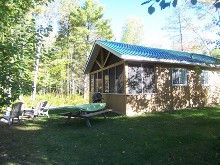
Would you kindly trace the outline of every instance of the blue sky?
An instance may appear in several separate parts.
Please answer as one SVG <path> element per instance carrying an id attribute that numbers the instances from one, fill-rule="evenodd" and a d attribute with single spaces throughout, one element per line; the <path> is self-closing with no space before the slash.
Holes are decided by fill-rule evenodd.
<path id="1" fill-rule="evenodd" d="M 165 32 L 160 29 L 164 26 L 166 16 L 170 15 L 171 10 L 167 9 L 166 9 L 162 11 L 158 8 L 156 8 L 156 12 L 151 15 L 149 15 L 147 11 L 148 7 L 147 5 L 141 5 L 141 3 L 145 1 L 143 0 L 128 0 L 124 1 L 120 0 L 99 0 L 100 4 L 104 6 L 104 10 L 105 18 L 107 18 L 111 20 L 112 28 L 114 34 L 116 38 L 116 41 L 120 41 L 122 32 L 122 28 L 125 24 L 125 20 L 130 16 L 135 16 L 140 18 L 143 20 L 145 29 L 145 36 L 146 44 L 150 46 L 153 45 L 164 45 L 164 47 L 169 47 L 168 41 L 165 36 L 166 36 Z M 157 4 L 154 6 L 156 7 L 159 5 Z"/>

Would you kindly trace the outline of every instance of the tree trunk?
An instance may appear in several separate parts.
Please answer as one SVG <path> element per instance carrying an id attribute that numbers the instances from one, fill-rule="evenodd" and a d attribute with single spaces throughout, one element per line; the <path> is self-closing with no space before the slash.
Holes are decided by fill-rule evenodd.
<path id="1" fill-rule="evenodd" d="M 84 81 L 83 88 L 83 98 L 86 99 L 87 99 L 87 75 L 84 76 L 84 80 L 83 83 Z M 88 59 L 89 53 L 87 50 L 86 55 L 86 59 Z"/>
<path id="2" fill-rule="evenodd" d="M 38 75 L 39 65 L 39 61 L 40 55 L 41 45 L 39 45 L 37 51 L 35 60 L 35 64 L 34 77 L 34 82 L 33 87 L 32 98 L 33 102 L 36 98 L 36 91 L 37 85 Z"/>
<path id="3" fill-rule="evenodd" d="M 75 81 L 74 80 L 75 74 L 76 73 L 72 72 L 72 76 L 71 87 L 72 94 L 75 94 Z"/>
<path id="4" fill-rule="evenodd" d="M 181 51 L 185 50 L 184 49 L 183 47 L 183 43 L 182 30 L 182 25 L 180 13 L 179 14 L 178 16 L 179 26 L 180 40 L 181 47 Z"/>

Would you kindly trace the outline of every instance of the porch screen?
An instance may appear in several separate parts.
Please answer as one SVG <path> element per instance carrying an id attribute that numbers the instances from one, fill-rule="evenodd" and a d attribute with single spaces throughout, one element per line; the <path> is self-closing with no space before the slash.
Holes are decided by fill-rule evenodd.
<path id="1" fill-rule="evenodd" d="M 141 64 L 129 64 L 128 67 L 128 90 L 130 94 L 135 94 L 142 93 L 142 73 L 141 73 L 142 71 Z"/>
<path id="2" fill-rule="evenodd" d="M 104 70 L 103 73 L 103 87 L 104 93 L 108 93 L 109 91 L 109 70 L 107 69 L 108 70 Z"/>
<path id="3" fill-rule="evenodd" d="M 90 77 L 90 92 L 94 92 L 94 74 L 91 74 Z"/>
<path id="4" fill-rule="evenodd" d="M 115 67 L 111 68 L 109 70 L 109 93 L 114 93 L 115 85 Z"/>
<path id="5" fill-rule="evenodd" d="M 143 93 L 154 93 L 156 92 L 155 79 L 155 74 L 154 65 L 143 64 L 142 67 L 143 65 Z"/>
<path id="6" fill-rule="evenodd" d="M 102 92 L 102 72 L 98 72 L 98 77 L 97 82 L 98 92 Z"/>
<path id="7" fill-rule="evenodd" d="M 128 67 L 128 92 L 131 94 L 155 93 L 156 92 L 155 81 L 155 72 L 154 65 L 144 64 L 129 64 Z"/>
<path id="8" fill-rule="evenodd" d="M 97 78 L 98 80 L 97 75 L 97 73 L 95 73 L 94 76 L 94 92 L 97 92 L 98 91 L 97 84 Z"/>
<path id="9" fill-rule="evenodd" d="M 116 66 L 116 71 L 115 86 L 115 93 L 123 93 L 124 91 L 124 65 L 118 65 L 120 66 Z"/>

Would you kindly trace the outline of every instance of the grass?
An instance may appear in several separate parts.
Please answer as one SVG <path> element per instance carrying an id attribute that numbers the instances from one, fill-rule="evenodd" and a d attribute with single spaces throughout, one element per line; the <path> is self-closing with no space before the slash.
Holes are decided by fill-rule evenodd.
<path id="1" fill-rule="evenodd" d="M 71 164 L 76 165 L 105 164 L 147 165 L 160 165 L 168 164 L 187 165 L 191 164 L 208 165 L 206 164 L 215 165 L 220 163 L 220 107 L 214 107 L 210 108 L 204 108 L 192 110 L 186 110 L 149 114 L 133 117 L 117 116 L 109 114 L 108 121 L 105 121 L 102 117 L 98 117 L 91 119 L 92 128 L 87 128 L 84 120 L 80 119 L 71 119 L 70 123 L 65 123 L 64 118 L 56 115 L 57 111 L 51 111 L 51 118 L 47 118 L 41 117 L 34 121 L 30 120 L 25 120 L 20 124 L 16 124 L 12 126 L 4 125 L 0 125 L 0 164 L 20 164 L 24 165 L 35 164 L 44 164 L 48 165 L 53 164 Z"/>

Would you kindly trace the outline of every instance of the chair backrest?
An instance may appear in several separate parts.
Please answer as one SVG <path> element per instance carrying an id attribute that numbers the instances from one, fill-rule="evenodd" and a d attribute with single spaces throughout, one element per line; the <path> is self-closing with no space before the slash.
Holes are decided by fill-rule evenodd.
<path id="1" fill-rule="evenodd" d="M 11 113 L 12 111 L 11 116 L 12 117 L 20 117 L 18 116 L 22 115 L 22 110 L 23 102 L 17 102 L 13 104 L 12 103 L 12 108 Z"/>
<path id="2" fill-rule="evenodd" d="M 45 102 L 42 102 L 42 105 L 41 110 L 43 110 L 46 106 L 48 102 L 47 101 L 43 101 Z"/>
<path id="3" fill-rule="evenodd" d="M 37 116 L 38 116 L 45 107 L 46 106 L 48 102 L 46 101 L 41 102 L 43 101 L 39 101 L 37 104 L 35 109 L 34 110 L 34 115 Z"/>
<path id="4" fill-rule="evenodd" d="M 93 94 L 92 99 L 93 103 L 102 102 L 102 98 L 103 100 L 102 95 L 101 93 L 94 93 L 94 96 Z"/>
<path id="5" fill-rule="evenodd" d="M 34 110 L 34 116 L 38 116 L 42 107 L 42 103 L 44 102 L 40 101 L 39 101 L 36 106 Z"/>

